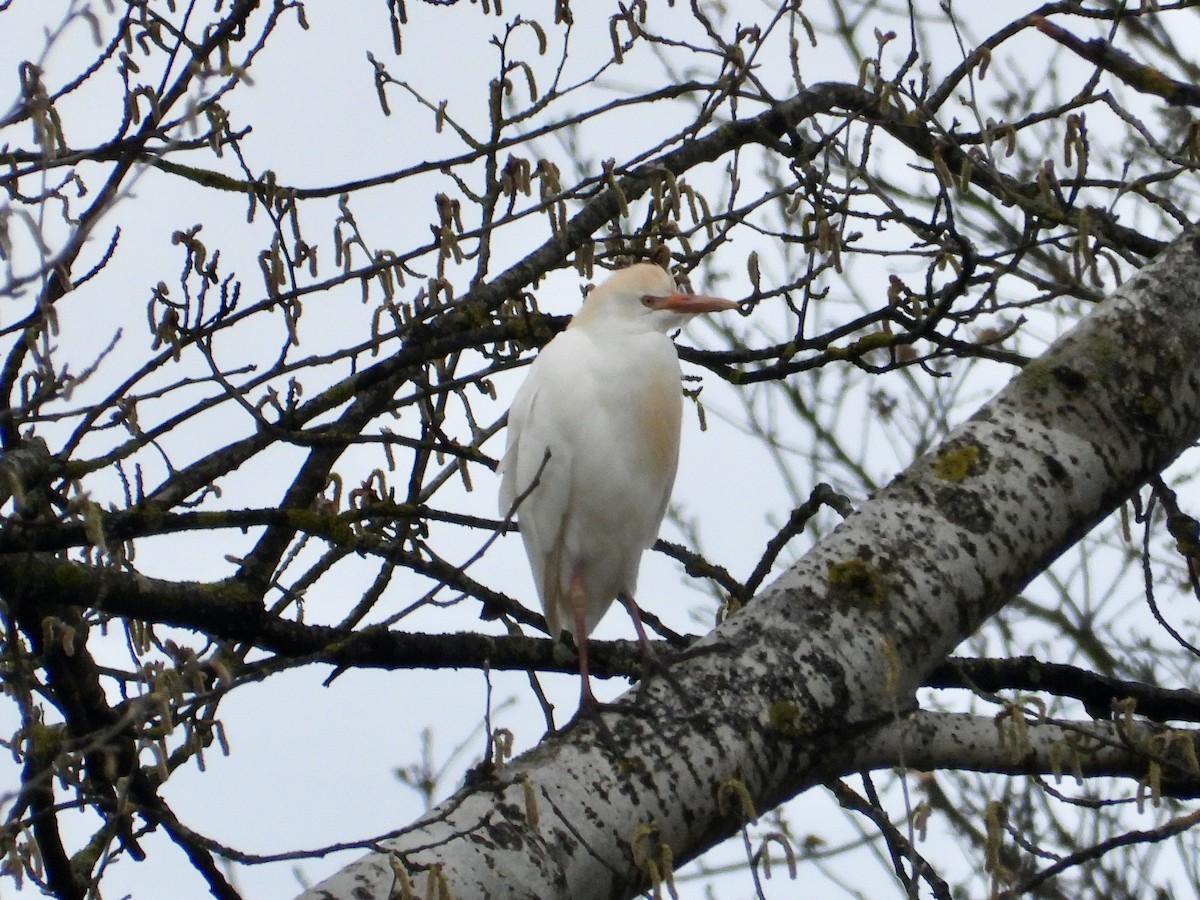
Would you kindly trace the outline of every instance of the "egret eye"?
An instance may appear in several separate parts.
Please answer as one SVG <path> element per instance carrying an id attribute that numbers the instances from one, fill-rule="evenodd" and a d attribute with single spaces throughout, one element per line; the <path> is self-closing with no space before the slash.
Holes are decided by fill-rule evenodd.
<path id="1" fill-rule="evenodd" d="M 641 299 L 642 305 L 648 309 L 654 309 L 659 298 L 651 295 L 644 295 Z"/>

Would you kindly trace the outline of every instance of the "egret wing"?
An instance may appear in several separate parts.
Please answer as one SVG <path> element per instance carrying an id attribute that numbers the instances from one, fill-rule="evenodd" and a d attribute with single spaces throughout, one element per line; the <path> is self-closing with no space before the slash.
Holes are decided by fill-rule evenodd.
<path id="1" fill-rule="evenodd" d="M 507 515 L 515 508 L 521 534 L 551 635 L 566 626 L 562 613 L 569 609 L 562 571 L 563 537 L 571 499 L 571 478 L 574 450 L 571 437 L 571 420 L 577 412 L 571 398 L 574 335 L 564 334 L 555 338 L 532 364 L 529 375 L 519 391 L 509 415 L 507 448 L 501 467 L 500 514 Z"/>

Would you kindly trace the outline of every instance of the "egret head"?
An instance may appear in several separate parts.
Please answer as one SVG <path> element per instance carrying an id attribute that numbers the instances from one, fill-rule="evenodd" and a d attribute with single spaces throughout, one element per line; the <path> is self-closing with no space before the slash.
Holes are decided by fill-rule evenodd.
<path id="1" fill-rule="evenodd" d="M 735 309 L 736 303 L 719 298 L 680 292 L 671 275 L 657 264 L 639 263 L 617 271 L 589 293 L 580 312 L 571 324 L 586 328 L 612 327 L 659 331 L 665 333 L 681 326 L 691 316 L 699 313 Z"/>

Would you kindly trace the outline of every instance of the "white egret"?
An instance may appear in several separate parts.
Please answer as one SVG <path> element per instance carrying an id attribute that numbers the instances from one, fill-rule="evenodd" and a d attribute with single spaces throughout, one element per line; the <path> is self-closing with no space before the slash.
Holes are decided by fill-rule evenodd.
<path id="1" fill-rule="evenodd" d="M 597 707 L 588 676 L 587 638 L 614 600 L 619 599 L 632 616 L 647 660 L 652 652 L 633 599 L 642 553 L 655 542 L 676 475 L 682 414 L 682 383 L 677 351 L 668 334 L 695 314 L 737 308 L 731 300 L 681 293 L 670 274 L 657 265 L 642 263 L 618 271 L 593 290 L 565 330 L 549 342 L 532 364 L 509 413 L 507 448 L 501 464 L 500 514 L 509 515 L 514 509 L 550 634 L 571 633 L 577 646 L 581 679 L 581 707 Z"/>

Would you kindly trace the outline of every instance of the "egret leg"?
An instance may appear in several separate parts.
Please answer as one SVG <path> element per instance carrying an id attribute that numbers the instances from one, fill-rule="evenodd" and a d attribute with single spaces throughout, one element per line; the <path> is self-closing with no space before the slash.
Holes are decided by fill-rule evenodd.
<path id="1" fill-rule="evenodd" d="M 599 705 L 590 686 L 590 678 L 588 664 L 588 641 L 586 625 L 586 599 L 580 574 L 575 571 L 571 581 L 569 595 L 581 681 L 580 702 L 580 709 L 595 710 Z"/>
<path id="2" fill-rule="evenodd" d="M 575 572 L 570 585 L 569 596 L 581 681 L 579 710 L 574 721 L 589 719 L 595 723 L 600 741 L 615 755 L 619 755 L 619 746 L 612 732 L 601 716 L 604 711 L 614 711 L 644 715 L 635 705 L 619 705 L 599 702 L 591 689 L 588 662 L 588 641 L 586 624 L 586 595 L 583 590 L 581 576 Z"/>
<path id="3" fill-rule="evenodd" d="M 643 663 L 643 674 L 638 692 L 639 701 L 649 682 L 652 673 L 657 672 L 684 698 L 688 700 L 688 694 L 679 682 L 670 673 L 666 665 L 655 651 L 648 637 L 638 608 L 632 596 L 625 592 L 618 594 L 618 599 L 632 620 L 638 637 Z"/>
<path id="4" fill-rule="evenodd" d="M 652 647 L 644 626 L 639 609 L 633 599 L 628 593 L 623 592 L 618 595 L 618 599 L 629 615 L 633 622 L 637 634 L 644 663 L 648 664 L 650 659 L 657 659 L 656 654 Z"/>

